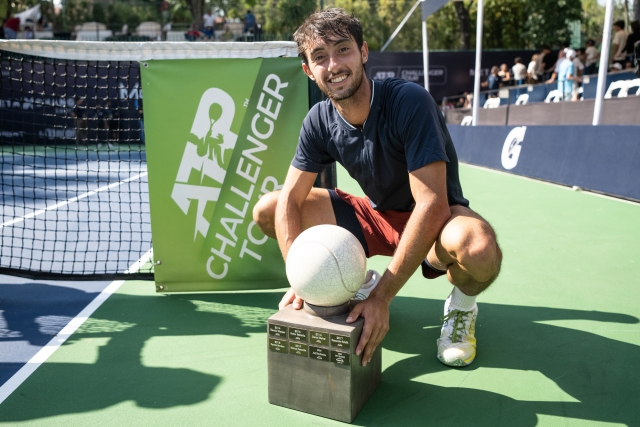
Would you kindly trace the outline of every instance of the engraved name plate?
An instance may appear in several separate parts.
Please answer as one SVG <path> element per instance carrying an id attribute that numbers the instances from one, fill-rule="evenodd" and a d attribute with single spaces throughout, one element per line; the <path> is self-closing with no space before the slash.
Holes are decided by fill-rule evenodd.
<path id="1" fill-rule="evenodd" d="M 346 336 L 337 335 L 331 334 L 330 337 L 330 344 L 332 347 L 348 349 L 350 348 L 350 337 Z"/>
<path id="2" fill-rule="evenodd" d="M 307 342 L 307 338 L 308 332 L 306 329 L 299 328 L 289 327 L 289 339 L 303 342 Z"/>
<path id="3" fill-rule="evenodd" d="M 278 339 L 269 338 L 269 349 L 276 352 L 287 353 L 287 341 Z"/>
<path id="4" fill-rule="evenodd" d="M 328 346 L 329 344 L 329 334 L 324 332 L 310 331 L 309 341 L 310 343 L 319 345 Z"/>
<path id="5" fill-rule="evenodd" d="M 332 349 L 331 354 L 331 361 L 334 363 L 342 365 L 350 365 L 350 354 L 347 352 L 337 351 L 333 351 Z"/>
<path id="6" fill-rule="evenodd" d="M 307 344 L 300 343 L 296 342 L 291 342 L 290 345 L 290 353 L 296 355 L 306 357 L 308 356 L 308 348 Z"/>
<path id="7" fill-rule="evenodd" d="M 269 324 L 269 335 L 274 337 L 281 338 L 286 338 L 287 336 L 287 327 L 275 324 Z"/>
<path id="8" fill-rule="evenodd" d="M 327 349 L 317 347 L 309 346 L 310 358 L 315 359 L 313 360 L 328 361 L 330 360 L 330 351 Z"/>

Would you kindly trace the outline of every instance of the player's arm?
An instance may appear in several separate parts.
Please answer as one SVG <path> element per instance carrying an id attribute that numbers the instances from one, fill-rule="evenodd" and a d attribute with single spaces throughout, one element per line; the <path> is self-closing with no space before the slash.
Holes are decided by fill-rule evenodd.
<path id="1" fill-rule="evenodd" d="M 291 165 L 281 191 L 278 197 L 275 214 L 275 226 L 276 236 L 284 259 L 286 260 L 289 248 L 294 241 L 302 231 L 302 205 L 309 194 L 317 176 L 317 173 L 307 172 L 302 171 Z M 279 304 L 279 310 L 290 304 L 296 309 L 302 308 L 302 299 L 297 296 L 291 287 L 284 295 Z"/>
<path id="2" fill-rule="evenodd" d="M 302 231 L 302 206 L 304 202 L 309 194 L 318 174 L 316 173 L 302 171 L 290 165 L 284 184 L 278 197 L 275 214 L 275 229 L 278 243 L 285 261 L 290 247 L 293 242 Z"/>
<path id="3" fill-rule="evenodd" d="M 381 342 L 389 328 L 389 306 L 392 299 L 424 260 L 442 228 L 451 215 L 448 203 L 446 187 L 446 162 L 436 161 L 411 172 L 409 178 L 412 193 L 416 204 L 404 231 L 392 260 L 377 286 L 366 300 L 358 304 L 350 314 L 346 322 L 353 322 L 361 315 L 365 322 L 359 343 L 356 348 L 356 354 L 362 354 L 362 364 L 366 365 L 370 360 L 376 348 Z"/>

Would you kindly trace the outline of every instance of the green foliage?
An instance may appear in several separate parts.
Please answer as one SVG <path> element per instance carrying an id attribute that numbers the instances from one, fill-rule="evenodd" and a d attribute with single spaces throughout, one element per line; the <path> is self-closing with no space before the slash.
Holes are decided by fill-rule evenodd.
<path id="1" fill-rule="evenodd" d="M 94 3 L 92 9 L 92 21 L 103 23 L 107 22 L 107 18 L 106 11 L 104 7 L 101 3 Z"/>
<path id="2" fill-rule="evenodd" d="M 529 46 L 534 47 L 538 47 L 544 44 L 552 46 L 558 46 L 565 42 L 570 42 L 571 36 L 568 26 L 568 21 L 581 21 L 582 17 L 582 5 L 580 0 L 529 0 L 526 5 L 525 13 L 528 17 L 524 27 L 524 35 Z"/>
<path id="3" fill-rule="evenodd" d="M 265 28 L 268 33 L 282 34 L 284 39 L 288 39 L 303 22 L 305 18 L 315 11 L 317 7 L 317 0 L 273 0 L 261 9 L 261 14 L 264 18 Z"/>

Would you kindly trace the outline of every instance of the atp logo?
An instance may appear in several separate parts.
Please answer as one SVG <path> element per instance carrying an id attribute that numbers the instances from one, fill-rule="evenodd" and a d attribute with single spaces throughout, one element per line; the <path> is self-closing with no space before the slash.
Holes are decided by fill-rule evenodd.
<path id="1" fill-rule="evenodd" d="M 517 164 L 522 148 L 520 144 L 524 139 L 526 131 L 526 126 L 519 127 L 516 127 L 510 131 L 506 138 L 502 148 L 501 159 L 502 166 L 508 170 L 514 169 Z"/>
<path id="2" fill-rule="evenodd" d="M 203 237 L 207 236 L 210 224 L 204 216 L 204 212 L 208 202 L 217 202 L 226 174 L 224 164 L 228 158 L 225 153 L 235 148 L 238 135 L 231 131 L 231 128 L 235 114 L 235 104 L 231 96 L 223 90 L 216 88 L 210 88 L 203 93 L 198 106 L 190 132 L 195 142 L 187 141 L 173 189 L 171 197 L 186 216 L 193 201 L 197 201 L 197 210 L 194 234 L 194 242 L 199 232 Z M 198 172 L 200 185 L 189 184 L 190 178 L 194 172 Z M 206 177 L 210 178 L 221 186 L 201 185 Z M 219 118 L 212 120 L 212 115 Z"/>

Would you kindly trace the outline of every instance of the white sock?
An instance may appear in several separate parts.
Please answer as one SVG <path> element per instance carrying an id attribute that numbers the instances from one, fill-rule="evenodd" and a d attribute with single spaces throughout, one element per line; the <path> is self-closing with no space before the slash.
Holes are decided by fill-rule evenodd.
<path id="1" fill-rule="evenodd" d="M 466 295 L 456 287 L 454 286 L 451 296 L 450 307 L 463 311 L 470 311 L 474 309 L 476 305 L 476 296 L 468 296 Z"/>

